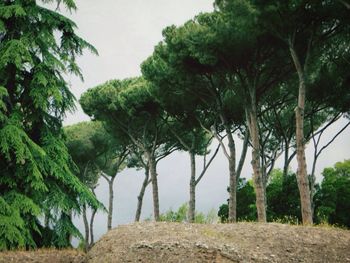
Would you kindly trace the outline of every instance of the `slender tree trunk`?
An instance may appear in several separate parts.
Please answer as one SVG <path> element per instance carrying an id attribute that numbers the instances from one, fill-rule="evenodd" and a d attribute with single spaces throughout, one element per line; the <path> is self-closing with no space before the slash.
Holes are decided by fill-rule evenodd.
<path id="1" fill-rule="evenodd" d="M 94 220 L 97 210 L 95 209 L 93 209 L 92 214 L 90 220 L 90 242 L 89 247 L 91 247 L 94 243 L 94 234 L 93 230 Z"/>
<path id="2" fill-rule="evenodd" d="M 289 146 L 286 142 L 285 145 L 284 154 L 284 158 L 283 175 L 283 179 L 284 181 L 287 177 L 289 168 L 289 161 L 288 163 L 289 155 Z"/>
<path id="3" fill-rule="evenodd" d="M 229 163 L 229 190 L 230 188 L 229 197 L 229 213 L 228 222 L 233 223 L 237 222 L 237 185 L 236 164 L 236 151 L 235 144 L 231 131 L 228 126 L 225 126 L 225 127 L 227 134 L 228 142 L 228 146 L 230 154 Z"/>
<path id="4" fill-rule="evenodd" d="M 315 205 L 314 204 L 313 199 L 315 192 L 315 186 L 316 178 L 315 173 L 316 165 L 318 157 L 317 154 L 314 157 L 313 163 L 312 166 L 312 171 L 310 177 L 310 199 L 311 205 L 312 219 L 314 216 L 314 209 Z"/>
<path id="5" fill-rule="evenodd" d="M 229 215 L 228 222 L 231 223 L 235 223 L 237 220 L 237 181 L 236 177 L 235 166 L 234 161 L 230 159 L 229 162 L 229 171 L 230 177 L 229 181 L 230 185 L 229 200 Z"/>
<path id="6" fill-rule="evenodd" d="M 195 205 L 196 199 L 195 195 L 196 185 L 196 170 L 195 155 L 193 152 L 189 152 L 190 158 L 191 168 L 190 187 L 190 195 L 189 204 L 188 219 L 190 223 L 194 223 L 195 221 Z"/>
<path id="7" fill-rule="evenodd" d="M 84 204 L 82 208 L 83 215 L 83 219 L 85 232 L 85 240 L 84 249 L 86 253 L 88 251 L 89 243 L 89 227 L 86 211 L 86 204 Z"/>
<path id="8" fill-rule="evenodd" d="M 107 226 L 107 230 L 111 230 L 112 226 L 113 207 L 114 193 L 113 187 L 114 181 L 114 180 L 116 176 L 114 176 L 108 181 L 109 187 L 109 202 L 108 215 Z"/>
<path id="9" fill-rule="evenodd" d="M 157 179 L 156 162 L 155 158 L 152 153 L 147 153 L 148 160 L 150 168 L 150 172 L 152 185 L 153 201 L 154 215 L 154 219 L 155 221 L 159 221 L 160 218 L 159 213 L 159 201 L 158 184 Z"/>
<path id="10" fill-rule="evenodd" d="M 146 167 L 145 168 L 145 177 L 141 188 L 139 194 L 137 198 L 138 201 L 137 206 L 135 217 L 135 222 L 139 222 L 141 214 L 143 201 L 144 194 L 146 189 L 149 182 L 149 166 L 148 166 Z"/>
<path id="11" fill-rule="evenodd" d="M 246 158 L 247 148 L 248 150 L 249 138 L 249 130 L 246 130 L 245 132 L 243 144 L 243 148 L 241 154 L 238 166 L 237 165 L 236 175 L 236 179 L 237 183 L 239 182 L 239 178 L 240 178 L 243 167 Z"/>
<path id="12" fill-rule="evenodd" d="M 250 134 L 252 143 L 252 159 L 251 163 L 253 168 L 253 179 L 256 195 L 256 203 L 258 218 L 258 222 L 266 222 L 266 215 L 265 196 L 264 183 L 261 169 L 260 164 L 260 152 L 259 131 L 257 118 L 256 101 L 256 96 L 255 87 L 249 87 L 250 99 L 250 106 L 246 110 L 247 120 Z"/>
<path id="13" fill-rule="evenodd" d="M 304 121 L 305 97 L 306 90 L 305 77 L 304 72 L 299 59 L 292 45 L 290 45 L 290 53 L 294 63 L 298 76 L 299 80 L 299 84 L 298 105 L 295 110 L 296 120 L 296 135 L 297 157 L 298 168 L 297 173 L 297 179 L 299 191 L 300 192 L 301 208 L 303 224 L 313 224 L 310 193 L 309 182 L 307 171 L 305 152 L 304 133 Z"/>

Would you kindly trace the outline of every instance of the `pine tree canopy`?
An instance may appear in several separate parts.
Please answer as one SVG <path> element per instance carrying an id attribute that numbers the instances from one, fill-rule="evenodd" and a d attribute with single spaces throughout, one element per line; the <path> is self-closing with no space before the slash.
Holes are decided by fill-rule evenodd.
<path id="1" fill-rule="evenodd" d="M 56 1 L 14 0 L 2 0 L 0 4 L 0 250 L 9 249 L 16 247 L 33 247 L 42 245 L 43 215 L 47 217 L 54 238 L 47 245 L 66 246 L 69 235 L 80 235 L 71 222 L 71 214 L 80 212 L 81 204 L 85 203 L 97 208 L 99 204 L 91 192 L 75 176 L 76 168 L 69 155 L 65 145 L 62 124 L 65 112 L 74 110 L 74 98 L 64 77 L 67 73 L 82 76 L 76 61 L 77 56 L 82 55 L 84 48 L 97 53 L 93 46 L 75 34 L 76 25 L 73 21 L 55 11 L 45 7 L 48 3 L 65 5 L 68 10 L 74 10 L 76 6 L 73 0 Z"/>

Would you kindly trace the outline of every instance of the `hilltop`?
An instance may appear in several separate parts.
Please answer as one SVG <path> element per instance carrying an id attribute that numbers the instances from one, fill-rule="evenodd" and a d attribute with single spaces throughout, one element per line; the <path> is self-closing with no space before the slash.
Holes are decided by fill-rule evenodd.
<path id="1" fill-rule="evenodd" d="M 155 223 L 139 223 L 120 226 L 110 231 L 98 241 L 88 254 L 87 258 L 88 262 L 222 262 L 350 262 L 350 231 L 328 227 L 306 227 L 272 223 L 262 224 L 258 223 L 212 224 L 208 225 L 202 224 Z"/>
<path id="2" fill-rule="evenodd" d="M 97 242 L 87 254 L 72 250 L 41 250 L 34 252 L 12 252 L 0 253 L 0 262 L 39 262 L 62 263 L 68 262 L 81 263 L 120 262 L 143 262 L 147 263 L 156 262 L 199 262 L 215 262 L 219 263 L 234 262 L 333 262 L 350 262 L 350 231 L 331 227 L 309 227 L 272 223 L 200 224 L 143 222 L 120 226 L 108 232 Z"/>

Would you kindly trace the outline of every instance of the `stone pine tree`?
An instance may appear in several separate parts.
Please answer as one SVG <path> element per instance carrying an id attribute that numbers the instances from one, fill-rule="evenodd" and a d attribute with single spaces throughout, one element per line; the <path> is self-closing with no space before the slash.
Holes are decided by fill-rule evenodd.
<path id="1" fill-rule="evenodd" d="M 161 156 L 167 155 L 172 152 L 173 146 L 167 144 L 169 133 L 166 126 L 163 112 L 158 103 L 150 94 L 148 82 L 140 78 L 134 78 L 122 80 L 113 80 L 89 90 L 81 96 L 80 102 L 85 112 L 92 117 L 105 123 L 114 136 L 118 138 L 124 138 L 136 147 L 140 149 L 145 158 L 145 163 L 149 164 L 149 170 L 151 178 L 154 213 L 154 220 L 159 221 L 159 198 L 157 176 L 157 164 Z"/>
<path id="2" fill-rule="evenodd" d="M 302 216 L 304 224 L 313 224 L 309 183 L 306 164 L 305 151 L 304 119 L 307 100 L 307 92 L 310 81 L 313 77 L 311 64 L 322 62 L 322 47 L 334 39 L 338 35 L 349 31 L 349 12 L 340 1 L 272 1 L 268 0 L 264 1 L 255 1 L 250 1 L 259 9 L 258 24 L 275 36 L 284 42 L 284 49 L 293 64 L 294 72 L 298 80 L 298 88 L 297 105 L 295 109 L 296 137 L 296 152 L 298 167 L 297 176 L 298 186 L 300 191 Z"/>
<path id="3" fill-rule="evenodd" d="M 110 143 L 111 140 L 101 123 L 97 122 L 82 122 L 64 128 L 66 136 L 66 144 L 70 154 L 74 162 L 78 167 L 79 170 L 76 174 L 83 183 L 90 188 L 93 193 L 98 184 L 99 179 L 101 174 L 99 168 L 100 159 L 103 158 L 112 146 Z M 93 226 L 94 218 L 98 209 L 92 208 L 90 220 L 88 220 L 87 213 L 87 208 L 86 204 L 83 204 L 82 213 L 85 231 L 85 250 L 87 251 L 94 241 Z"/>
<path id="4" fill-rule="evenodd" d="M 84 40 L 75 34 L 76 24 L 62 15 L 45 7 L 47 2 L 56 2 L 66 6 L 70 10 L 76 10 L 74 0 L 56 1 L 28 1 L 24 0 L 12 1 L 5 0 L 0 2 L 0 172 L 0 250 L 18 247 L 29 247 L 42 246 L 45 239 L 48 246 L 69 246 L 70 235 L 81 236 L 72 223 L 70 215 L 74 211 L 80 213 L 82 204 L 88 204 L 93 207 L 97 207 L 98 203 L 89 189 L 80 182 L 73 172 L 74 167 L 65 145 L 62 129 L 62 121 L 66 110 L 74 110 L 74 98 L 63 76 L 68 73 L 82 76 L 75 59 L 86 49 L 96 53 L 95 49 Z M 51 235 L 40 236 L 45 230 L 39 217 L 49 214 L 47 223 Z"/>
<path id="5" fill-rule="evenodd" d="M 233 135 L 242 125 L 243 114 L 240 99 L 232 93 L 224 75 L 220 74 L 214 74 L 215 64 L 215 60 L 212 65 L 208 63 L 213 61 L 211 53 L 202 52 L 198 51 L 196 44 L 201 43 L 207 43 L 210 39 L 211 34 L 206 34 L 205 29 L 192 21 L 188 21 L 184 26 L 178 27 L 172 26 L 167 28 L 163 31 L 164 41 L 157 45 L 152 56 L 145 61 L 142 66 L 142 71 L 144 75 L 152 84 L 156 97 L 166 105 L 166 109 L 171 112 L 171 114 L 187 118 L 189 123 L 199 122 L 200 127 L 213 136 L 218 140 L 229 164 L 230 198 L 230 213 L 229 222 L 236 222 L 236 183 L 240 174 L 244 161 L 247 147 L 244 146 L 239 163 L 236 168 L 236 154 L 235 141 Z M 227 146 L 222 142 L 226 136 L 229 143 Z M 196 39 L 191 38 L 195 35 Z M 204 65 L 204 62 L 209 62 Z"/>
<path id="6" fill-rule="evenodd" d="M 185 98 L 185 94 L 181 90 L 181 85 L 186 85 L 183 75 L 171 76 L 173 80 L 170 89 L 164 81 L 171 73 L 168 67 L 158 67 L 162 59 L 161 54 L 155 51 L 153 55 L 144 62 L 141 67 L 145 78 L 146 78 L 152 83 L 151 88 L 151 93 L 159 102 L 169 117 L 166 123 L 170 133 L 173 135 L 175 141 L 178 145 L 179 149 L 188 152 L 190 159 L 190 168 L 189 199 L 188 220 L 193 223 L 195 219 L 196 191 L 196 187 L 205 174 L 210 165 L 217 154 L 220 146 L 213 152 L 208 161 L 207 158 L 209 153 L 208 149 L 214 137 L 204 129 L 201 126 L 196 119 L 196 112 L 195 103 L 193 103 L 196 99 L 192 97 Z M 203 156 L 204 163 L 203 168 L 199 173 L 196 163 L 196 157 Z M 158 51 L 161 46 L 157 46 Z M 178 94 L 174 96 L 174 91 Z M 162 78 L 163 81 L 158 81 Z"/>

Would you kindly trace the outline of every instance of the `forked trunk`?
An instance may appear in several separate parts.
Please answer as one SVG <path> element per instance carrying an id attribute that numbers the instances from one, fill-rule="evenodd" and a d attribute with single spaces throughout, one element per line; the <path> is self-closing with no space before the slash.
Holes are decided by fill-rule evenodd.
<path id="1" fill-rule="evenodd" d="M 196 200 L 195 198 L 196 178 L 195 159 L 195 155 L 192 151 L 188 154 L 190 155 L 191 167 L 190 187 L 190 197 L 189 204 L 188 219 L 190 223 L 194 223 L 195 221 L 195 204 Z"/>
<path id="2" fill-rule="evenodd" d="M 149 166 L 145 167 L 145 177 L 142 185 L 138 196 L 137 198 L 138 202 L 137 203 L 137 207 L 135 217 L 135 222 L 139 222 L 141 214 L 143 201 L 145 191 L 147 187 L 149 180 Z"/>
<path id="3" fill-rule="evenodd" d="M 301 212 L 302 216 L 303 224 L 313 224 L 310 193 L 308 174 L 307 176 L 307 170 L 305 154 L 304 131 L 304 122 L 305 96 L 306 89 L 305 78 L 304 72 L 299 59 L 292 45 L 290 45 L 290 53 L 292 58 L 298 75 L 299 82 L 298 105 L 295 110 L 296 120 L 296 136 L 297 158 L 298 167 L 297 174 L 297 178 L 298 186 L 300 194 L 301 206 Z"/>

